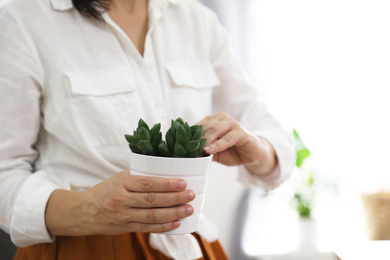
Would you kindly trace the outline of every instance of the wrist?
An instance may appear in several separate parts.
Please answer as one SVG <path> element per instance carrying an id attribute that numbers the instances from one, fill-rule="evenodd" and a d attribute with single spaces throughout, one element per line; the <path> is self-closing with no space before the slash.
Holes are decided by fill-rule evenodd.
<path id="1" fill-rule="evenodd" d="M 85 212 L 86 204 L 82 195 L 83 192 L 76 191 L 60 190 L 61 189 L 53 191 L 48 201 L 45 212 L 45 221 L 47 229 L 50 234 L 55 236 L 59 235 L 66 236 L 79 236 L 85 234 L 84 229 L 80 215 Z"/>
<path id="2" fill-rule="evenodd" d="M 258 144 L 260 148 L 262 151 L 262 157 L 259 161 L 249 164 L 245 165 L 246 169 L 252 174 L 256 176 L 263 177 L 264 177 L 271 174 L 275 169 L 277 164 L 277 157 L 274 149 L 272 145 L 265 139 L 261 137 L 258 137 Z"/>

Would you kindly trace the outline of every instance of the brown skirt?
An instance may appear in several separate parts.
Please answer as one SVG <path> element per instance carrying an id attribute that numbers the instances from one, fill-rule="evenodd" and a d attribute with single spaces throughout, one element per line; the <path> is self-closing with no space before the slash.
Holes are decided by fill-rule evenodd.
<path id="1" fill-rule="evenodd" d="M 131 233 L 113 236 L 106 236 L 102 235 L 78 237 L 59 237 L 52 243 L 40 244 L 23 248 L 18 248 L 13 260 L 87 260 L 91 259 L 104 260 L 163 260 L 172 259 L 167 257 L 160 252 L 152 248 L 149 243 L 149 234 L 145 233 Z M 218 241 L 211 243 L 208 242 L 197 234 L 193 233 L 194 237 L 197 239 L 203 254 L 203 259 L 208 260 L 224 260 L 228 259 L 223 249 Z"/>

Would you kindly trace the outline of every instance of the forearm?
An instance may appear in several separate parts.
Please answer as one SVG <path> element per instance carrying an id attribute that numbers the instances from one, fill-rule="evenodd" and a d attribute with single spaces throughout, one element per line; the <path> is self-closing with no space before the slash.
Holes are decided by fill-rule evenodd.
<path id="1" fill-rule="evenodd" d="M 85 212 L 87 207 L 84 199 L 83 198 L 83 192 L 62 190 L 58 189 L 58 190 L 53 191 L 48 201 L 45 212 L 45 221 L 48 232 L 52 235 L 75 236 L 85 235 L 86 233 L 84 229 L 82 224 Z"/>
<path id="2" fill-rule="evenodd" d="M 139 232 L 158 233 L 170 231 L 180 226 L 179 220 L 193 214 L 193 208 L 187 204 L 195 198 L 193 192 L 186 189 L 186 187 L 178 184 L 184 180 L 176 178 L 169 178 L 134 176 L 130 175 L 128 171 L 123 171 L 83 192 L 71 191 L 57 189 L 52 192 L 47 204 L 45 215 L 46 227 L 51 235 L 74 236 L 94 235 L 99 234 L 114 235 L 132 232 Z"/>

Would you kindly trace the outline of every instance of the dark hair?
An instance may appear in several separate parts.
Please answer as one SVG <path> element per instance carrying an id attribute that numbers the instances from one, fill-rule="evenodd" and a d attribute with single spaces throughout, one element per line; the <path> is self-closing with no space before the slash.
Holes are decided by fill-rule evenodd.
<path id="1" fill-rule="evenodd" d="M 110 0 L 72 0 L 74 7 L 83 15 L 88 16 L 86 17 L 91 17 L 100 21 L 103 21 L 102 13 L 106 10 L 108 10 L 108 7 Z"/>

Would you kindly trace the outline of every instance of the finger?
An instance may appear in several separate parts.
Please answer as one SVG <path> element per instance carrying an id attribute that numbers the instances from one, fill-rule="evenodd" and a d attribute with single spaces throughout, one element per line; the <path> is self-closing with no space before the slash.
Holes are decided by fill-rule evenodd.
<path id="1" fill-rule="evenodd" d="M 231 121 L 222 121 L 218 122 L 211 122 L 208 124 L 204 126 L 204 129 L 203 138 L 206 138 L 206 141 L 205 146 L 208 146 L 209 144 L 214 142 L 226 134 L 233 129 L 234 125 Z"/>
<path id="2" fill-rule="evenodd" d="M 221 121 L 232 119 L 232 118 L 227 115 L 227 114 L 223 112 L 220 112 L 216 114 L 211 116 L 207 116 L 197 123 L 195 124 L 198 125 L 203 125 L 204 130 L 208 126 L 213 124 L 217 124 Z"/>
<path id="3" fill-rule="evenodd" d="M 196 124 L 204 126 L 203 127 L 204 132 L 202 137 L 206 139 L 205 147 L 206 146 L 213 142 L 228 132 L 236 126 L 234 125 L 238 125 L 237 121 L 230 117 L 226 113 L 222 112 L 220 112 L 212 116 L 208 116 L 203 119 Z"/>
<path id="4" fill-rule="evenodd" d="M 132 193 L 129 202 L 126 206 L 133 207 L 146 208 L 163 207 L 170 207 L 185 204 L 195 199 L 195 193 L 191 190 L 187 190 L 182 192 L 156 193 L 153 192 L 149 193 Z"/>
<path id="5" fill-rule="evenodd" d="M 209 144 L 209 145 L 204 148 L 205 151 L 210 154 L 214 154 L 226 150 L 231 147 L 236 146 L 240 139 L 241 139 L 245 137 L 241 131 L 235 130 L 236 131 L 231 131 L 226 134 L 214 142 Z"/>
<path id="6" fill-rule="evenodd" d="M 153 223 L 163 223 L 172 222 L 187 217 L 191 216 L 193 214 L 194 210 L 192 206 L 187 204 L 188 205 L 176 206 L 178 207 L 164 208 L 142 209 L 133 209 L 129 210 L 129 215 L 126 222 L 136 222 L 148 224 Z"/>
<path id="7" fill-rule="evenodd" d="M 161 233 L 170 231 L 175 229 L 179 227 L 181 223 L 179 222 L 181 221 L 174 221 L 174 222 L 159 224 L 149 224 L 133 222 L 128 224 L 129 228 L 134 232 L 151 233 Z"/>
<path id="8" fill-rule="evenodd" d="M 124 176 L 122 182 L 127 191 L 144 192 L 171 192 L 180 191 L 184 190 L 187 186 L 187 182 L 185 180 L 177 178 L 169 178 L 155 177 L 145 176 L 130 175 Z"/>

